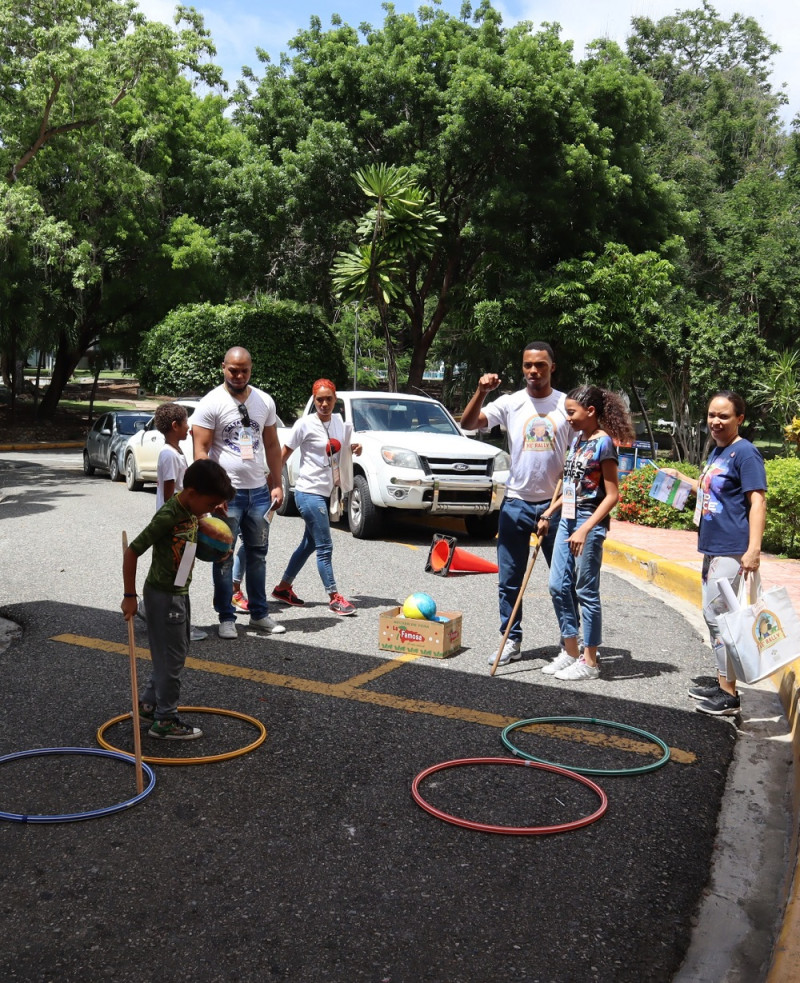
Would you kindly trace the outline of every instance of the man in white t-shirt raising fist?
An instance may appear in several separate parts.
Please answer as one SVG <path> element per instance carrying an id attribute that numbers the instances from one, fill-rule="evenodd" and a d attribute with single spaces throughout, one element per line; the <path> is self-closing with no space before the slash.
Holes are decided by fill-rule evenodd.
<path id="1" fill-rule="evenodd" d="M 218 462 L 228 473 L 236 493 L 223 517 L 231 529 L 234 542 L 240 530 L 245 549 L 245 574 L 248 587 L 250 627 L 269 633 L 284 633 L 286 628 L 269 617 L 266 596 L 266 560 L 270 526 L 266 515 L 282 503 L 281 474 L 281 448 L 277 433 L 277 419 L 275 403 L 271 396 L 249 384 L 252 368 L 251 355 L 245 348 L 235 347 L 227 350 L 222 364 L 223 384 L 210 392 L 199 403 L 192 418 L 192 430 L 195 460 L 209 458 Z M 214 606 L 220 618 L 219 633 L 221 638 L 236 639 L 235 609 L 232 602 L 232 580 L 233 558 L 232 553 L 225 561 L 213 564 Z M 264 468 L 265 457 L 273 489 L 268 488 Z"/>
<path id="2" fill-rule="evenodd" d="M 554 354 L 550 344 L 535 340 L 526 345 L 522 359 L 522 369 L 526 385 L 522 390 L 502 396 L 484 407 L 485 396 L 502 384 L 498 374 L 486 373 L 480 377 L 477 390 L 462 414 L 461 425 L 463 429 L 490 429 L 498 424 L 504 426 L 508 436 L 511 464 L 505 497 L 500 510 L 498 533 L 498 579 L 501 639 L 505 631 L 521 587 L 528 561 L 531 534 L 536 532 L 542 514 L 549 505 L 562 471 L 570 433 L 565 410 L 565 394 L 552 388 L 551 377 L 555 367 Z M 521 657 L 522 627 L 522 604 L 520 604 L 498 664 L 504 665 Z M 542 549 L 549 566 L 558 521 L 550 523 L 542 542 Z M 543 668 L 547 672 L 553 671 L 557 659 Z M 496 648 L 487 661 L 493 665 L 497 654 Z"/>

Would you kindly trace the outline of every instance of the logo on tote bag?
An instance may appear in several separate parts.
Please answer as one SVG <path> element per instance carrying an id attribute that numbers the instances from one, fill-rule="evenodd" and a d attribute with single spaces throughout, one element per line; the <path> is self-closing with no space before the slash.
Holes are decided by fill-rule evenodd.
<path id="1" fill-rule="evenodd" d="M 786 636 L 779 619 L 773 612 L 765 609 L 756 617 L 752 630 L 755 641 L 760 651 L 771 647 L 786 638 Z"/>

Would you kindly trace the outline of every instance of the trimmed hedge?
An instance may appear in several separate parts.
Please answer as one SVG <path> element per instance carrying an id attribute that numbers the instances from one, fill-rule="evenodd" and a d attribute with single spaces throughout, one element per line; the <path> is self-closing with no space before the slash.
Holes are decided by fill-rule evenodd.
<path id="1" fill-rule="evenodd" d="M 331 331 L 313 308 L 288 301 L 262 299 L 256 304 L 238 303 L 214 306 L 210 304 L 192 305 L 177 308 L 147 334 L 139 349 L 136 368 L 141 385 L 149 391 L 169 395 L 203 395 L 222 382 L 221 364 L 226 351 L 233 346 L 242 346 L 251 353 L 253 365 L 251 384 L 268 392 L 275 399 L 279 415 L 291 420 L 307 400 L 314 380 L 324 376 L 339 384 L 346 380 L 346 371 L 341 351 Z"/>
<path id="2" fill-rule="evenodd" d="M 763 547 L 765 551 L 800 559 L 800 459 L 778 458 L 765 462 L 767 477 L 767 516 Z M 652 465 L 631 473 L 620 484 L 620 501 L 614 512 L 615 518 L 648 526 L 679 529 L 693 529 L 694 502 L 693 497 L 682 512 L 649 497 L 649 490 L 656 472 Z M 684 462 L 665 462 L 663 466 L 676 467 L 685 474 L 695 477 L 699 475 L 699 468 Z"/>
<path id="3" fill-rule="evenodd" d="M 800 485 L 800 460 L 796 459 L 777 458 L 766 462 L 767 484 L 767 514 L 764 541 L 764 549 L 770 552 L 784 554 L 792 558 L 800 558 Z"/>

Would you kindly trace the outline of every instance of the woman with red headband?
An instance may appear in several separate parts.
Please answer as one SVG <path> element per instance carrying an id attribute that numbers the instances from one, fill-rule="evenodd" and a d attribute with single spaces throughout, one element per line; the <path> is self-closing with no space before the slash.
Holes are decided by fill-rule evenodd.
<path id="1" fill-rule="evenodd" d="M 338 592 L 333 572 L 329 506 L 331 495 L 338 492 L 340 487 L 340 463 L 343 445 L 349 440 L 350 428 L 346 428 L 341 416 L 333 413 L 336 397 L 335 385 L 329 379 L 319 379 L 313 384 L 312 391 L 316 412 L 301 417 L 294 425 L 282 450 L 282 464 L 299 447 L 300 461 L 294 493 L 296 506 L 305 523 L 304 536 L 290 559 L 281 581 L 272 592 L 273 597 L 289 605 L 297 606 L 305 604 L 293 590 L 293 582 L 309 557 L 316 551 L 318 571 L 329 597 L 329 609 L 340 616 L 355 614 L 355 606 Z M 361 454 L 361 444 L 353 443 L 350 448 L 355 455 Z"/>

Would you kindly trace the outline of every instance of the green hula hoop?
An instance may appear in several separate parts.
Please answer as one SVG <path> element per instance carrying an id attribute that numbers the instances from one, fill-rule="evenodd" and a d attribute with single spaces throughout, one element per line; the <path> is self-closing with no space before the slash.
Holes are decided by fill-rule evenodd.
<path id="1" fill-rule="evenodd" d="M 530 761 L 558 766 L 580 774 L 591 775 L 628 776 L 651 772 L 666 764 L 670 757 L 670 751 L 667 745 L 657 736 L 635 727 L 620 723 L 586 717 L 554 716 L 521 720 L 507 726 L 501 733 L 501 739 L 504 745 L 512 754 Z M 663 752 L 662 757 L 653 763 L 633 768 L 617 769 L 582 768 L 574 765 L 553 762 L 530 755 L 515 746 L 508 737 L 510 732 L 523 726 L 544 723 L 594 724 L 635 734 L 657 745 Z"/>

